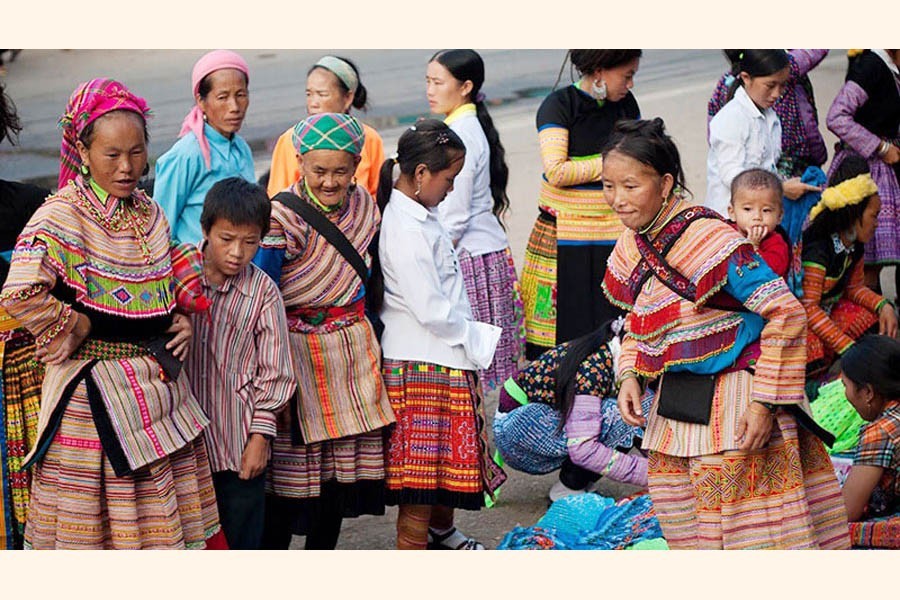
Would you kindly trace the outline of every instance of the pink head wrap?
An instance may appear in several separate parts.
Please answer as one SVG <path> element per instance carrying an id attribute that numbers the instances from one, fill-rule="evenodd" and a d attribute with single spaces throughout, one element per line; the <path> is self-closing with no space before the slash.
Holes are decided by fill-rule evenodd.
<path id="1" fill-rule="evenodd" d="M 60 189 L 77 176 L 82 163 L 81 158 L 76 146 L 76 142 L 86 127 L 104 114 L 117 110 L 128 110 L 141 115 L 145 120 L 151 116 L 151 112 L 145 100 L 135 95 L 123 84 L 108 78 L 97 78 L 78 86 L 69 99 L 64 113 L 58 121 L 58 126 L 63 132 L 61 147 L 61 158 L 58 185 Z"/>
<path id="2" fill-rule="evenodd" d="M 192 96 L 196 97 L 198 93 L 200 84 L 204 77 L 218 70 L 231 68 L 241 71 L 245 76 L 249 85 L 249 69 L 245 60 L 237 53 L 227 50 L 214 50 L 201 57 L 194 66 L 192 72 Z M 193 132 L 198 140 L 207 169 L 211 167 L 211 160 L 209 144 L 204 133 L 203 111 L 196 104 L 183 121 L 179 136 L 183 136 L 189 132 Z"/>

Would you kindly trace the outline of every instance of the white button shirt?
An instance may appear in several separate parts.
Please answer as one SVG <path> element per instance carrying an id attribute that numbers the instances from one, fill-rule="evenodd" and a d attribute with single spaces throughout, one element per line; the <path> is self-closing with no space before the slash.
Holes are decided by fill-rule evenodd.
<path id="1" fill-rule="evenodd" d="M 493 212 L 493 200 L 490 187 L 490 147 L 475 111 L 473 104 L 461 106 L 444 121 L 462 138 L 466 148 L 465 162 L 460 172 L 454 180 L 454 188 L 438 207 L 439 219 L 456 245 L 457 250 L 465 250 L 473 257 L 504 250 L 509 245 L 506 234 Z"/>
<path id="2" fill-rule="evenodd" d="M 489 324 L 474 321 L 465 290 L 463 279 L 451 239 L 438 220 L 436 213 L 395 189 L 383 214 L 379 244 L 379 256 L 384 277 L 385 296 L 380 315 L 385 327 L 381 341 L 384 358 L 425 362 L 465 370 L 485 369 L 490 366 L 502 329 Z"/>
<path id="3" fill-rule="evenodd" d="M 731 197 L 730 188 L 733 178 L 743 171 L 752 168 L 761 168 L 774 173 L 781 154 L 781 140 L 782 130 L 780 120 L 772 108 L 760 111 L 740 85 L 731 100 L 711 119 L 709 127 L 709 147 L 707 165 L 707 192 L 704 205 L 727 217 L 727 210 Z"/>

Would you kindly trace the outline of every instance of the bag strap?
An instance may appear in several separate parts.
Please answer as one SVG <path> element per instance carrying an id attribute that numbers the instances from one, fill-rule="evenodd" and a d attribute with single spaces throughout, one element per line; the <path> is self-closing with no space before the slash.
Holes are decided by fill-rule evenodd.
<path id="1" fill-rule="evenodd" d="M 652 243 L 645 235 L 639 234 L 635 236 L 636 245 L 642 257 L 641 266 L 646 269 L 641 284 L 652 275 L 677 295 L 691 302 L 696 302 L 696 288 L 690 280 L 668 263 L 666 257 L 676 241 L 692 222 L 701 218 L 724 220 L 719 214 L 704 207 L 692 207 L 681 213 L 667 225 Z M 706 302 L 707 307 L 734 312 L 749 312 L 748 309 L 724 292 L 720 291 Z"/>
<path id="2" fill-rule="evenodd" d="M 369 271 L 364 259 L 339 228 L 326 217 L 307 202 L 290 192 L 281 192 L 271 200 L 280 202 L 295 212 L 329 242 L 355 270 L 365 286 L 368 282 Z"/>

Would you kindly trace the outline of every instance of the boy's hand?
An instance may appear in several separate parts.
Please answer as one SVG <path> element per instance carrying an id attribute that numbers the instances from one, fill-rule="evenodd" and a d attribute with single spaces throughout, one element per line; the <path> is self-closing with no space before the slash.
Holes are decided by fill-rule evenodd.
<path id="1" fill-rule="evenodd" d="M 754 225 L 749 229 L 747 233 L 747 237 L 752 244 L 757 248 L 761 242 L 766 236 L 768 233 L 768 228 L 764 225 Z"/>
<path id="2" fill-rule="evenodd" d="M 165 332 L 172 333 L 176 335 L 165 345 L 166 349 L 171 351 L 176 358 L 182 361 L 186 358 L 192 336 L 192 328 L 190 318 L 179 313 L 174 313 L 172 324 Z"/>
<path id="3" fill-rule="evenodd" d="M 255 478 L 262 474 L 265 470 L 268 462 L 269 454 L 269 440 L 261 434 L 256 433 L 252 433 L 249 437 L 248 441 L 242 454 L 241 463 L 241 468 L 238 479 L 247 480 Z"/>

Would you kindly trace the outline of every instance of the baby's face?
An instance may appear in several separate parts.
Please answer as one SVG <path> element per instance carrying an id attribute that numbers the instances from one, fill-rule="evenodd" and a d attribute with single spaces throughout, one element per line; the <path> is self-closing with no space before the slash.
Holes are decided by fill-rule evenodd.
<path id="1" fill-rule="evenodd" d="M 753 226 L 765 226 L 768 232 L 772 232 L 781 221 L 783 214 L 782 198 L 777 191 L 766 188 L 740 188 L 734 195 L 728 209 L 730 218 L 734 220 L 742 234 L 746 235 Z"/>

